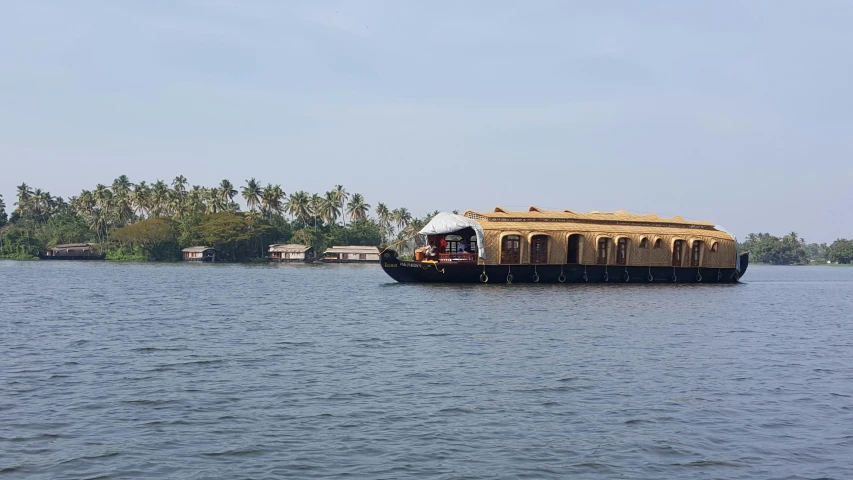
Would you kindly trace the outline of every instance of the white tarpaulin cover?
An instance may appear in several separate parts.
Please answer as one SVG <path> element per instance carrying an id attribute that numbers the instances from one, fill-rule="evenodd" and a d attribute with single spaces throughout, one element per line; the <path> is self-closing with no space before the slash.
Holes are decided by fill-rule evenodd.
<path id="1" fill-rule="evenodd" d="M 455 233 L 462 229 L 470 227 L 474 230 L 477 238 L 478 254 L 481 259 L 486 259 L 484 244 L 484 233 L 480 224 L 474 220 L 460 215 L 444 212 L 440 212 L 418 233 L 422 235 L 435 235 Z"/>

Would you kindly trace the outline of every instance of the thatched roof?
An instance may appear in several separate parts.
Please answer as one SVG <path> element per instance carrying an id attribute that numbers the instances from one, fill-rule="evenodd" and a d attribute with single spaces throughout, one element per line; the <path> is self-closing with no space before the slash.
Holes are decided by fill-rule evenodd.
<path id="1" fill-rule="evenodd" d="M 298 244 L 275 244 L 269 246 L 269 252 L 292 253 L 304 253 L 311 249 L 312 247 L 304 245 Z"/>
<path id="2" fill-rule="evenodd" d="M 378 247 L 372 246 L 334 246 L 329 248 L 325 252 L 326 254 L 333 253 L 363 254 L 380 254 Z"/>
<path id="3" fill-rule="evenodd" d="M 711 222 L 686 220 L 682 217 L 663 218 L 653 213 L 644 215 L 630 214 L 622 210 L 615 212 L 597 212 L 579 213 L 568 210 L 557 211 L 540 209 L 536 207 L 531 207 L 527 212 L 515 212 L 497 208 L 492 212 L 480 212 L 466 211 L 465 216 L 478 221 L 484 230 L 563 231 L 648 234 L 679 234 L 686 235 L 692 232 L 701 232 L 701 235 L 722 239 L 732 239 L 732 235 L 717 229 Z"/>
<path id="4" fill-rule="evenodd" d="M 603 212 L 593 211 L 585 213 L 574 212 L 570 210 L 547 210 L 532 206 L 527 211 L 515 212 L 496 207 L 494 212 L 480 212 L 466 211 L 465 216 L 476 220 L 499 221 L 534 221 L 538 220 L 549 221 L 579 222 L 587 221 L 606 223 L 624 222 L 639 223 L 670 224 L 676 226 L 697 226 L 714 227 L 711 222 L 686 220 L 680 216 L 668 218 L 663 218 L 654 213 L 642 215 L 630 214 L 623 210 L 619 210 L 615 212 Z"/>
<path id="5" fill-rule="evenodd" d="M 71 244 L 60 244 L 50 248 L 56 249 L 71 248 L 82 248 L 91 246 L 91 244 L 87 243 L 75 243 Z"/>

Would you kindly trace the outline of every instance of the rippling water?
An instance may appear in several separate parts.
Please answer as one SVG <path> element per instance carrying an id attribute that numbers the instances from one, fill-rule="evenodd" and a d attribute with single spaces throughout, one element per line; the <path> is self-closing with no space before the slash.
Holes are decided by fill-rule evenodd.
<path id="1" fill-rule="evenodd" d="M 751 266 L 743 284 L 731 286 L 567 285 L 417 285 L 392 283 L 377 266 L 264 266 L 0 261 L 0 478 L 402 478 L 853 478 L 853 268 Z"/>

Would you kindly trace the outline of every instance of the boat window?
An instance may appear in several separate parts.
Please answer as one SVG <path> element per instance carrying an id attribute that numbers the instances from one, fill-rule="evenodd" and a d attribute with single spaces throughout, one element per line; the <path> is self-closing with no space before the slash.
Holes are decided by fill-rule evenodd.
<path id="1" fill-rule="evenodd" d="M 714 242 L 710 250 L 712 251 L 710 252 L 717 252 L 719 247 L 719 246 L 718 242 Z"/>
<path id="2" fill-rule="evenodd" d="M 501 264 L 517 264 L 520 260 L 520 237 L 516 235 L 508 235 L 503 237 L 501 248 Z"/>
<path id="3" fill-rule="evenodd" d="M 691 266 L 696 266 L 696 267 L 700 266 L 701 256 L 701 251 L 703 243 L 702 241 L 694 241 L 693 243 L 691 255 Z"/>
<path id="4" fill-rule="evenodd" d="M 462 241 L 462 237 L 459 235 L 446 235 L 444 238 L 445 242 L 442 242 L 445 248 L 445 252 L 449 253 L 453 253 L 457 252 L 459 243 Z"/>
<path id="5" fill-rule="evenodd" d="M 607 264 L 607 259 L 608 259 L 610 239 L 605 237 L 598 239 L 598 245 L 597 264 Z"/>
<path id="6" fill-rule="evenodd" d="M 478 252 L 477 239 L 477 235 L 470 236 L 469 247 L 470 252 Z"/>
<path id="7" fill-rule="evenodd" d="M 616 263 L 620 265 L 627 265 L 627 259 L 628 239 L 623 237 L 618 239 L 617 246 L 616 259 Z"/>
<path id="8" fill-rule="evenodd" d="M 581 234 L 574 234 L 569 236 L 568 243 L 568 247 L 567 264 L 580 264 L 580 248 Z"/>
<path id="9" fill-rule="evenodd" d="M 532 237 L 530 247 L 530 264 L 543 264 L 548 263 L 548 237 L 544 235 L 536 235 Z"/>
<path id="10" fill-rule="evenodd" d="M 366 254 L 359 254 L 359 260 L 366 260 Z"/>
<path id="11" fill-rule="evenodd" d="M 647 248 L 649 247 L 649 243 L 647 238 L 645 237 L 644 236 L 641 240 L 639 247 L 640 248 Z"/>
<path id="12" fill-rule="evenodd" d="M 672 266 L 682 266 L 682 256 L 683 240 L 676 240 L 673 244 L 672 262 Z"/>
<path id="13" fill-rule="evenodd" d="M 655 241 L 654 248 L 657 249 L 661 248 L 662 244 L 661 239 L 658 239 Z"/>

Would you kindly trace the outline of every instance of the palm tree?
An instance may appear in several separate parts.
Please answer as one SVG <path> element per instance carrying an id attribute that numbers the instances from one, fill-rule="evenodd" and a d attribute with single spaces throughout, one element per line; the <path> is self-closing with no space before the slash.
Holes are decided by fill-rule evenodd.
<path id="1" fill-rule="evenodd" d="M 180 176 L 175 177 L 172 183 L 173 188 L 175 192 L 180 195 L 184 194 L 186 191 L 187 179 L 182 175 L 178 175 Z"/>
<path id="2" fill-rule="evenodd" d="M 262 189 L 254 177 L 247 181 L 247 185 L 242 188 L 242 195 L 251 211 L 254 211 L 260 202 L 260 198 L 262 193 Z"/>
<path id="3" fill-rule="evenodd" d="M 347 207 L 347 213 L 349 214 L 352 221 L 365 220 L 367 219 L 367 215 L 371 206 L 365 202 L 364 197 L 358 193 L 354 193 Z"/>
<path id="4" fill-rule="evenodd" d="M 304 228 L 311 215 L 310 202 L 310 198 L 305 191 L 298 191 L 290 195 L 285 208 L 288 213 L 292 215 L 295 219 L 301 223 Z"/>
<path id="5" fill-rule="evenodd" d="M 224 178 L 220 183 L 218 190 L 222 198 L 221 200 L 221 204 L 223 208 L 233 202 L 233 198 L 238 194 L 238 192 L 230 181 Z"/>
<path id="6" fill-rule="evenodd" d="M 261 197 L 262 209 L 268 219 L 275 215 L 280 215 L 283 209 L 282 205 L 282 201 L 285 196 L 284 192 L 279 185 L 268 184 L 266 188 L 264 188 Z"/>
<path id="7" fill-rule="evenodd" d="M 110 217 L 113 200 L 113 192 L 106 186 L 102 184 L 98 184 L 92 194 L 97 208 L 105 212 L 105 217 Z"/>
<path id="8" fill-rule="evenodd" d="M 1 226 L 6 223 L 7 216 L 5 210 L 6 206 L 2 196 L 0 193 L 0 226 Z"/>
<path id="9" fill-rule="evenodd" d="M 158 217 L 167 213 L 169 198 L 169 188 L 163 181 L 158 179 L 152 187 L 151 190 L 151 196 L 150 200 L 151 204 L 150 212 L 153 216 Z"/>
<path id="10" fill-rule="evenodd" d="M 112 192 L 116 195 L 124 195 L 129 194 L 133 185 L 132 183 L 126 175 L 121 175 L 115 179 L 112 185 Z"/>
<path id="11" fill-rule="evenodd" d="M 22 215 L 28 210 L 29 206 L 30 199 L 33 193 L 32 189 L 25 183 L 23 183 L 17 187 L 17 201 L 15 204 L 18 208 L 19 215 Z"/>
<path id="12" fill-rule="evenodd" d="M 99 242 L 102 243 L 108 229 L 108 219 L 107 212 L 103 210 L 93 210 L 88 217 L 89 228 L 98 235 Z"/>
<path id="13" fill-rule="evenodd" d="M 123 224 L 128 223 L 133 219 L 134 211 L 131 188 L 133 185 L 126 175 L 122 175 L 115 179 L 112 185 L 112 192 L 114 197 L 115 211 L 119 223 Z"/>
<path id="14" fill-rule="evenodd" d="M 377 206 L 375 211 L 379 221 L 379 226 L 383 243 L 390 234 L 391 226 L 391 212 L 385 204 L 380 202 Z"/>
<path id="15" fill-rule="evenodd" d="M 798 243 L 798 233 L 794 231 L 792 231 L 786 236 L 790 239 L 789 241 L 791 245 L 797 245 Z"/>
<path id="16" fill-rule="evenodd" d="M 314 227 L 317 228 L 317 221 L 321 214 L 323 199 L 316 193 L 311 195 L 309 199 L 309 208 L 313 217 L 314 221 Z"/>
<path id="17" fill-rule="evenodd" d="M 134 210 L 141 217 L 147 216 L 149 211 L 151 191 L 149 187 L 145 181 L 141 181 L 133 187 L 133 191 L 131 195 L 131 203 Z"/>
<path id="18" fill-rule="evenodd" d="M 392 212 L 391 218 L 395 221 L 397 226 L 399 230 L 403 230 L 410 223 L 412 219 L 411 215 L 405 207 L 400 207 L 402 208 L 394 209 Z"/>
<path id="19" fill-rule="evenodd" d="M 325 193 L 322 202 L 322 215 L 323 221 L 331 225 L 336 222 L 337 218 L 340 216 L 339 203 L 335 192 L 331 191 Z"/>
<path id="20" fill-rule="evenodd" d="M 345 205 L 349 195 L 345 189 L 342 185 L 336 185 L 332 191 L 340 207 L 340 212 L 346 212 Z M 344 228 L 346 225 L 346 220 L 345 215 L 342 219 Z"/>

